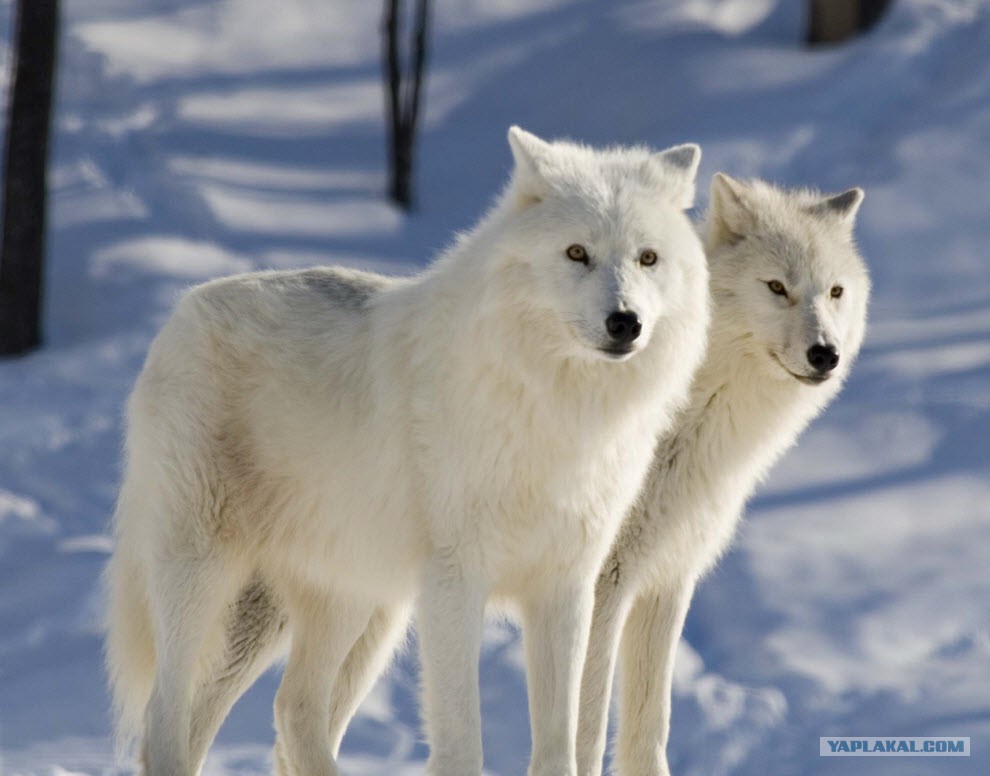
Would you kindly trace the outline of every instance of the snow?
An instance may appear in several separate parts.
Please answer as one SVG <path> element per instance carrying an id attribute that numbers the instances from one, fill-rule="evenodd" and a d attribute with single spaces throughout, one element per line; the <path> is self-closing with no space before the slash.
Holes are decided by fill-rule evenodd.
<path id="1" fill-rule="evenodd" d="M 111 547 L 108 524 L 119 476 L 122 406 L 150 341 L 183 287 L 215 276 L 257 268 L 339 263 L 398 274 L 414 271 L 484 210 L 510 169 L 505 130 L 513 122 L 545 136 L 568 136 L 594 143 L 703 144 L 701 199 L 715 170 L 837 191 L 856 184 L 867 190 L 857 235 L 874 277 L 874 297 L 866 346 L 843 395 L 808 431 L 758 491 L 733 550 L 699 589 L 678 655 L 670 759 L 677 776 L 831 775 L 840 772 L 832 759 L 818 757 L 819 735 L 972 736 L 971 758 L 843 760 L 841 773 L 981 776 L 989 772 L 990 702 L 990 315 L 990 0 L 898 0 L 872 34 L 842 46 L 809 51 L 801 45 L 801 4 L 793 0 L 549 0 L 437 0 L 424 128 L 419 149 L 416 211 L 406 216 L 386 203 L 378 44 L 379 5 L 358 0 L 283 0 L 276 11 L 262 0 L 89 0 L 65 5 L 53 158 L 45 349 L 0 365 L 0 773 L 12 775 L 115 774 L 101 661 L 99 575 Z M 415 640 L 361 708 L 343 746 L 345 774 L 421 774 L 427 751 L 418 724 Z M 487 772 L 524 773 L 529 743 L 519 634 L 512 626 L 495 621 L 486 627 L 481 674 Z M 207 762 L 207 775 L 269 773 L 276 669 L 264 675 L 232 712 Z M 0 5 L 0 39 L 9 40 L 11 2 Z"/>

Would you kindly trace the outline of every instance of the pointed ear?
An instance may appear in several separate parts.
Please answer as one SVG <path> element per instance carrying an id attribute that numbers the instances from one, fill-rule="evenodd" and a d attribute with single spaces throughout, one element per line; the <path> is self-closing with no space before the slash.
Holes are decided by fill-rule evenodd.
<path id="1" fill-rule="evenodd" d="M 737 242 L 755 226 L 755 220 L 750 202 L 750 191 L 747 185 L 723 173 L 716 173 L 713 177 L 710 190 L 709 225 L 709 238 L 714 245 Z"/>
<path id="2" fill-rule="evenodd" d="M 823 217 L 836 218 L 850 227 L 853 225 L 857 213 L 865 195 L 864 191 L 858 186 L 836 195 L 831 196 L 812 206 L 812 212 Z"/>
<path id="3" fill-rule="evenodd" d="M 521 172 L 527 172 L 539 175 L 547 160 L 552 153 L 552 146 L 547 142 L 517 126 L 511 126 L 508 132 L 508 140 L 513 155 L 517 170 Z"/>
<path id="4" fill-rule="evenodd" d="M 701 147 L 695 144 L 684 144 L 669 148 L 653 155 L 652 161 L 663 170 L 666 178 L 675 181 L 675 192 L 676 204 L 684 210 L 693 207 L 695 195 L 695 181 L 701 158 Z"/>
<path id="5" fill-rule="evenodd" d="M 546 190 L 544 173 L 549 158 L 553 152 L 551 144 L 515 125 L 508 130 L 508 140 L 513 156 L 515 164 L 513 179 L 520 204 L 530 204 L 539 201 Z"/>

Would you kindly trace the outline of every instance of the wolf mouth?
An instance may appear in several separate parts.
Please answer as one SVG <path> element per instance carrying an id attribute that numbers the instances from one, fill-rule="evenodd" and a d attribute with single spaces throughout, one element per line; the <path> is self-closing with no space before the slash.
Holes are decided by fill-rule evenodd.
<path id="1" fill-rule="evenodd" d="M 829 374 L 824 374 L 808 375 L 796 373 L 787 368 L 778 356 L 772 350 L 768 352 L 772 359 L 787 373 L 799 381 L 807 385 L 819 385 L 827 381 L 832 376 Z"/>
<path id="2" fill-rule="evenodd" d="M 599 350 L 609 356 L 610 358 L 618 360 L 634 353 L 637 348 L 629 346 L 631 347 L 600 347 Z"/>

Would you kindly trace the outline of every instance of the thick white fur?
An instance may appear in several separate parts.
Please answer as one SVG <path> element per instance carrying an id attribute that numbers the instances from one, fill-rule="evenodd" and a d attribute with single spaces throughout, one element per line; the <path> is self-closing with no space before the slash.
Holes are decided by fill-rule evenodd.
<path id="1" fill-rule="evenodd" d="M 532 776 L 573 776 L 579 689 L 597 571 L 642 482 L 657 438 L 685 399 L 692 375 L 703 354 L 708 315 L 707 269 L 699 240 L 681 210 L 691 205 L 699 150 L 687 145 L 658 154 L 633 148 L 598 151 L 570 143 L 547 143 L 514 127 L 509 135 L 516 166 L 509 185 L 491 212 L 420 277 L 399 280 L 339 268 L 250 274 L 206 283 L 187 294 L 154 343 L 129 403 L 126 473 L 115 518 L 116 548 L 108 570 L 110 593 L 108 661 L 123 738 L 140 735 L 145 771 L 153 776 L 195 774 L 229 705 L 270 659 L 284 627 L 292 648 L 275 706 L 279 773 L 318 776 L 336 773 L 334 758 L 343 728 L 403 627 L 417 593 L 430 773 L 439 776 L 481 774 L 482 762 L 477 664 L 484 606 L 490 597 L 513 600 L 523 615 L 533 732 Z M 615 310 L 637 311 L 644 328 L 630 356 L 609 356 L 604 319 Z M 566 249 L 575 242 L 588 248 L 588 265 L 569 260 Z M 647 247 L 661 256 L 652 268 L 637 261 Z"/>
<path id="2" fill-rule="evenodd" d="M 745 184 L 719 174 L 713 181 L 706 242 L 711 276 L 713 314 L 708 353 L 695 377 L 688 406 L 658 447 L 642 496 L 625 521 L 598 579 L 592 630 L 582 684 L 578 746 L 579 774 L 601 774 L 613 671 L 618 656 L 621 681 L 618 734 L 614 756 L 615 772 L 624 776 L 666 776 L 669 772 L 665 751 L 669 727 L 671 680 L 674 654 L 695 584 L 728 546 L 748 496 L 772 464 L 838 392 L 863 340 L 870 283 L 853 243 L 852 227 L 863 194 L 858 188 L 831 198 L 805 191 L 784 191 L 760 182 Z M 795 377 L 814 374 L 805 352 L 814 344 L 836 346 L 841 360 L 827 381 L 808 385 Z M 767 283 L 779 279 L 786 288 L 787 297 L 772 293 Z M 834 286 L 843 286 L 840 298 L 830 295 Z"/>

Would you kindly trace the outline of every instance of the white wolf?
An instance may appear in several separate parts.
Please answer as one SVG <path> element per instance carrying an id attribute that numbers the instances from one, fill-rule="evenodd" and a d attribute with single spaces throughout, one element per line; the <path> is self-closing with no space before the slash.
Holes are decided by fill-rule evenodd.
<path id="1" fill-rule="evenodd" d="M 518 604 L 525 631 L 533 736 L 532 775 L 574 775 L 578 698 L 597 571 L 642 482 L 657 438 L 686 398 L 691 376 L 703 355 L 708 317 L 707 267 L 699 239 L 682 211 L 692 205 L 700 149 L 690 144 L 655 154 L 637 147 L 598 151 L 571 143 L 548 143 L 515 127 L 508 134 L 516 165 L 506 190 L 491 212 L 421 276 L 403 280 L 339 269 L 248 274 L 208 283 L 189 292 L 156 339 L 129 402 L 126 470 L 115 518 L 116 548 L 109 567 L 108 661 L 122 736 L 143 730 L 142 759 L 151 776 L 195 774 L 227 706 L 284 624 L 291 633 L 291 650 L 275 704 L 279 772 L 309 776 L 336 774 L 335 754 L 342 730 L 420 591 L 417 616 L 422 650 L 424 716 L 431 750 L 428 770 L 437 776 L 481 774 L 482 756 L 477 666 L 485 601 L 492 596 Z M 259 631 L 254 618 L 278 624 Z"/>
<path id="2" fill-rule="evenodd" d="M 669 774 L 666 756 L 674 653 L 697 579 L 711 567 L 729 543 L 747 498 L 770 466 L 838 392 L 863 341 L 870 282 L 853 242 L 853 222 L 864 193 L 857 188 L 829 198 L 807 191 L 784 191 L 758 181 L 746 184 L 718 174 L 713 180 L 706 241 L 714 302 L 708 352 L 695 377 L 687 408 L 659 444 L 641 497 L 623 525 L 598 579 L 592 629 L 582 684 L 578 746 L 579 774 L 601 774 L 613 671 L 621 645 L 618 737 L 613 761 L 621 776 L 656 776 Z"/>

